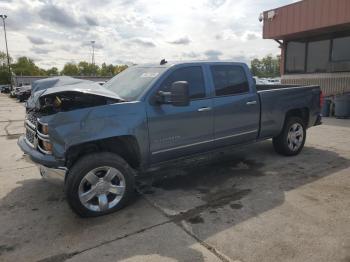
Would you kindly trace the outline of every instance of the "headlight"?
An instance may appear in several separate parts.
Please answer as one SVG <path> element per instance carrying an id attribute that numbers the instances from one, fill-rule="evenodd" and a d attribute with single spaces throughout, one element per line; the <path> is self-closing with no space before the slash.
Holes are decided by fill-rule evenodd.
<path id="1" fill-rule="evenodd" d="M 49 129 L 48 124 L 44 123 L 42 123 L 38 118 L 38 132 L 45 137 L 49 135 Z"/>
<path id="2" fill-rule="evenodd" d="M 44 150 L 51 153 L 52 151 L 52 144 L 51 143 L 46 141 L 42 141 L 42 146 Z"/>
<path id="3" fill-rule="evenodd" d="M 41 133 L 45 135 L 48 135 L 49 133 L 49 128 L 47 124 L 41 124 Z"/>

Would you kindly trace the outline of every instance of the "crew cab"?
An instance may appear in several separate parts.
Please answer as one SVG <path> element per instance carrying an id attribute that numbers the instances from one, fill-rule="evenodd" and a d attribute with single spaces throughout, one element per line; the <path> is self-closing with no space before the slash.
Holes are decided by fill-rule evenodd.
<path id="1" fill-rule="evenodd" d="M 225 147 L 259 141 L 272 138 L 274 147 L 278 153 L 287 156 L 293 156 L 300 153 L 305 143 L 307 128 L 321 124 L 321 114 L 322 94 L 319 86 L 256 85 L 247 65 L 242 63 L 226 62 L 187 62 L 169 63 L 163 60 L 160 64 L 132 66 L 116 76 L 102 86 L 88 82 L 65 81 L 47 80 L 56 83 L 50 88 L 47 82 L 44 89 L 33 84 L 33 92 L 27 103 L 26 134 L 18 139 L 18 145 L 31 160 L 39 165 L 43 177 L 58 179 L 63 182 L 69 204 L 74 211 L 82 216 L 98 216 L 113 212 L 125 206 L 134 194 L 135 176 L 161 165 L 183 158 L 205 153 Z"/>

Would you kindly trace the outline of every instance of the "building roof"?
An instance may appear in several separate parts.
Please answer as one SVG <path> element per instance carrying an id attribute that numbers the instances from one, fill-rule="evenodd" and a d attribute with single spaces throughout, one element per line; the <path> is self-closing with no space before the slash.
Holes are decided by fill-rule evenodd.
<path id="1" fill-rule="evenodd" d="M 266 11 L 263 14 L 263 38 L 268 39 L 276 39 L 285 40 L 298 38 L 302 38 L 308 36 L 330 33 L 336 31 L 343 31 L 350 30 L 350 0 L 304 0 L 289 5 Z"/>

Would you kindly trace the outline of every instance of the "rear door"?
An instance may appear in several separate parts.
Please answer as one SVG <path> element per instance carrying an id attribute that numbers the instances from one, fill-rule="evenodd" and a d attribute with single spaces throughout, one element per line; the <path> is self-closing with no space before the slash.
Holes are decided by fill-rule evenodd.
<path id="1" fill-rule="evenodd" d="M 213 128 L 213 110 L 212 99 L 208 97 L 209 91 L 206 87 L 206 82 L 203 72 L 202 66 L 187 66 L 175 69 L 162 81 L 155 93 L 162 91 L 169 91 L 172 83 L 178 81 L 187 81 L 189 85 L 191 101 L 189 106 L 181 107 L 177 107 L 167 104 L 158 104 L 150 103 L 147 109 L 149 132 L 150 149 L 151 157 L 151 162 L 155 162 L 164 161 L 208 150 L 213 144 L 214 131 Z"/>
<path id="2" fill-rule="evenodd" d="M 243 67 L 239 65 L 223 65 L 219 64 L 217 65 L 211 65 L 210 68 L 213 86 L 215 94 L 213 99 L 214 111 L 214 134 L 215 146 L 221 146 L 242 143 L 255 140 L 257 137 L 259 128 L 260 108 L 258 95 L 248 81 L 246 73 Z"/>

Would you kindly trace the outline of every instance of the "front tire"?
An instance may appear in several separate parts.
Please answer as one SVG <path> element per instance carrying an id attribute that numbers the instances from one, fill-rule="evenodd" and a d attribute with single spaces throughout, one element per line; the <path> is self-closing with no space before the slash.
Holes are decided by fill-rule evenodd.
<path id="1" fill-rule="evenodd" d="M 297 155 L 300 153 L 304 146 L 306 138 L 306 129 L 304 121 L 298 117 L 291 117 L 286 120 L 283 129 L 280 135 L 274 138 L 273 139 L 273 145 L 276 152 L 283 155 L 288 156 L 292 156 Z"/>
<path id="2" fill-rule="evenodd" d="M 115 154 L 109 153 L 96 153 L 84 156 L 77 161 L 70 170 L 65 185 L 65 191 L 69 205 L 79 216 L 86 217 L 94 217 L 108 214 L 116 211 L 124 207 L 132 198 L 134 194 L 134 172 L 125 160 Z"/>

